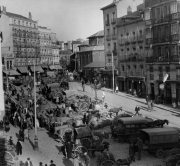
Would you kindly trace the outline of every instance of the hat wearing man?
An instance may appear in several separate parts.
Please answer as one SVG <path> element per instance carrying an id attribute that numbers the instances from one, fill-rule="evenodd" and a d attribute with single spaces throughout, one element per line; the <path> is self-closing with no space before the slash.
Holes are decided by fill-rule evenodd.
<path id="1" fill-rule="evenodd" d="M 53 160 L 51 160 L 50 163 L 51 163 L 50 166 L 57 166 L 55 165 Z"/>
<path id="2" fill-rule="evenodd" d="M 28 159 L 27 157 L 27 161 L 25 162 L 25 166 L 33 166 L 32 162 L 29 157 Z"/>

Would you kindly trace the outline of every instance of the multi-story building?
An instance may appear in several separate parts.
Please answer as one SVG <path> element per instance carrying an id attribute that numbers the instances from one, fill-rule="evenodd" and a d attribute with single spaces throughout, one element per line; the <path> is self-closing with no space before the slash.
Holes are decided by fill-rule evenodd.
<path id="1" fill-rule="evenodd" d="M 2 15 L 0 20 L 1 22 L 1 30 L 3 34 L 2 52 L 2 56 L 4 60 L 4 64 L 6 69 L 12 69 L 16 67 L 19 67 L 31 65 L 35 62 L 39 65 L 40 63 L 39 41 L 39 39 L 37 25 L 37 21 L 33 21 L 32 18 L 31 13 L 29 13 L 29 18 L 17 14 L 11 13 L 6 11 L 6 7 L 3 7 Z"/>
<path id="2" fill-rule="evenodd" d="M 44 27 L 38 26 L 38 29 L 40 41 L 40 50 L 41 64 L 46 64 L 48 65 L 53 64 L 52 48 L 52 44 L 51 31 L 50 29 L 47 29 L 47 27 Z"/>
<path id="3" fill-rule="evenodd" d="M 75 53 L 73 52 L 78 52 L 79 51 L 79 47 L 78 46 L 83 42 L 79 41 L 72 41 L 72 52 Z"/>
<path id="4" fill-rule="evenodd" d="M 70 57 L 72 53 L 72 51 L 70 50 L 59 50 L 59 58 L 60 64 L 62 68 L 66 68 L 68 64 L 69 66 L 70 63 Z"/>
<path id="5" fill-rule="evenodd" d="M 87 38 L 88 40 L 89 38 L 89 45 L 85 44 L 79 45 L 79 52 L 77 52 L 76 61 L 76 69 L 85 69 L 85 73 L 87 77 L 92 79 L 93 70 L 97 68 L 103 68 L 105 67 L 105 63 L 104 46 L 104 31 L 102 30 L 94 34 Z"/>
<path id="6" fill-rule="evenodd" d="M 143 19 L 144 15 L 143 17 L 144 4 L 140 4 L 142 5 L 137 6 L 137 11 L 133 12 L 130 6 L 127 9 L 127 15 L 124 16 L 120 18 L 118 18 L 117 23 L 118 48 L 118 55 L 119 63 L 118 67 L 119 71 L 119 76 L 118 76 L 116 81 L 117 85 L 118 86 L 120 91 L 125 92 L 129 91 L 130 93 L 134 95 L 138 95 L 140 97 L 146 97 L 146 78 L 145 80 L 146 74 L 145 76 L 146 72 L 145 55 L 146 57 L 145 50 L 145 24 Z"/>
<path id="7" fill-rule="evenodd" d="M 107 67 L 107 70 L 103 72 L 104 76 L 106 80 L 106 87 L 110 88 L 114 87 L 112 85 L 113 76 L 112 75 L 112 68 L 109 68 L 109 66 L 112 66 L 112 51 L 113 53 L 113 64 L 115 67 L 116 68 L 118 63 L 117 48 L 117 26 L 116 28 L 117 22 L 117 10 L 116 1 L 114 1 L 114 2 L 100 9 L 103 11 L 104 29 L 104 34 L 105 38 L 104 38 L 105 56 L 105 63 Z"/>
<path id="8" fill-rule="evenodd" d="M 173 104 L 173 106 L 180 105 L 180 60 L 179 53 L 180 43 L 179 45 L 180 37 L 180 30 L 179 32 L 180 26 L 179 22 L 180 20 L 180 0 L 145 0 L 145 12 L 146 34 L 146 45 L 149 49 L 149 56 L 146 60 L 147 67 L 147 71 L 148 93 L 151 99 L 158 98 L 160 102 L 168 104 Z M 168 75 L 167 81 L 162 85 L 164 76 Z"/>

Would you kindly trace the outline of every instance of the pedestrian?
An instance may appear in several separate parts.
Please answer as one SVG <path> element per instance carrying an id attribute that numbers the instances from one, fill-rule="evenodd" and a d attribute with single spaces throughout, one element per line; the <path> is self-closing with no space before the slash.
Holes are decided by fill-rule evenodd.
<path id="1" fill-rule="evenodd" d="M 105 93 L 106 92 L 102 91 L 102 103 L 104 103 L 105 97 Z"/>
<path id="2" fill-rule="evenodd" d="M 107 103 L 106 102 L 104 106 L 107 110 L 108 106 Z"/>
<path id="3" fill-rule="evenodd" d="M 151 111 L 153 111 L 154 104 L 151 99 Z"/>
<path id="4" fill-rule="evenodd" d="M 114 92 L 118 93 L 119 89 L 118 91 L 118 86 L 116 84 L 116 91 Z"/>
<path id="5" fill-rule="evenodd" d="M 65 144 L 65 151 L 67 156 L 66 156 L 69 160 L 72 156 L 72 153 L 73 145 L 71 141 L 69 139 Z"/>
<path id="6" fill-rule="evenodd" d="M 135 108 L 135 115 L 141 115 L 139 113 L 140 109 L 137 105 Z"/>
<path id="7" fill-rule="evenodd" d="M 143 147 L 143 142 L 142 141 L 138 136 L 136 145 L 138 148 L 138 160 L 141 160 L 141 154 Z"/>
<path id="8" fill-rule="evenodd" d="M 48 166 L 57 166 L 55 165 L 53 160 L 50 161 L 51 164 Z"/>
<path id="9" fill-rule="evenodd" d="M 29 157 L 28 159 L 27 157 L 27 161 L 25 162 L 25 166 L 33 166 L 32 162 Z"/>
<path id="10" fill-rule="evenodd" d="M 85 82 L 86 81 L 82 80 L 82 84 L 83 92 L 85 91 Z"/>
<path id="11" fill-rule="evenodd" d="M 83 157 L 84 159 L 85 166 L 90 166 L 90 158 L 87 153 L 88 152 L 85 152 Z"/>
<path id="12" fill-rule="evenodd" d="M 43 166 L 43 163 L 41 162 L 40 161 L 39 166 Z"/>
<path id="13" fill-rule="evenodd" d="M 83 120 L 83 124 L 86 124 L 86 118 L 87 120 L 86 113 L 84 113 L 83 118 L 82 122 Z"/>
<path id="14" fill-rule="evenodd" d="M 22 146 L 20 140 L 18 139 L 16 146 L 17 155 L 22 155 Z"/>
<path id="15" fill-rule="evenodd" d="M 134 148 L 133 143 L 130 143 L 129 148 L 129 154 L 131 161 L 134 161 L 135 163 L 135 152 Z"/>
<path id="16" fill-rule="evenodd" d="M 19 131 L 19 136 L 20 140 L 24 142 L 24 131 L 25 130 L 21 129 Z"/>
<path id="17" fill-rule="evenodd" d="M 9 141 L 9 145 L 14 145 L 12 138 L 12 136 L 10 136 Z"/>

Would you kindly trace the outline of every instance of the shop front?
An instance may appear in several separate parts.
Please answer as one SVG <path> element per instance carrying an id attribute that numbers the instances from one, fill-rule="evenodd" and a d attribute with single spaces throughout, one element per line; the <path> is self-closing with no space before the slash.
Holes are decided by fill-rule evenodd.
<path id="1" fill-rule="evenodd" d="M 117 76 L 116 81 L 116 83 L 120 92 L 126 92 L 126 77 L 122 76 Z"/>
<path id="2" fill-rule="evenodd" d="M 127 90 L 129 94 L 139 97 L 145 98 L 146 96 L 146 88 L 145 81 L 145 77 L 133 77 L 129 76 L 131 77 L 127 77 Z"/>

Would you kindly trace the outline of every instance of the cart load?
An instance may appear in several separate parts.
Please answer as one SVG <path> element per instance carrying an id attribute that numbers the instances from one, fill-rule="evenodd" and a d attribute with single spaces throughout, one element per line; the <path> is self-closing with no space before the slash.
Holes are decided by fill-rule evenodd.
<path id="1" fill-rule="evenodd" d="M 87 126 L 83 126 L 85 127 L 79 127 L 74 129 L 74 135 L 76 139 L 79 139 L 87 137 L 91 137 L 92 135 L 91 129 Z"/>
<path id="2" fill-rule="evenodd" d="M 97 166 L 113 166 L 115 164 L 115 160 L 114 156 L 111 152 L 107 151 L 108 152 L 103 152 L 102 154 L 98 155 L 96 163 L 97 163 Z"/>
<path id="3" fill-rule="evenodd" d="M 115 117 L 112 122 L 113 127 L 114 126 L 118 125 L 118 120 L 121 118 L 128 117 L 132 117 L 128 114 L 125 113 L 121 114 L 120 114 Z"/>

